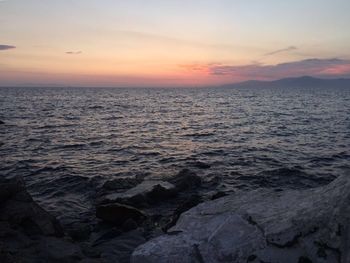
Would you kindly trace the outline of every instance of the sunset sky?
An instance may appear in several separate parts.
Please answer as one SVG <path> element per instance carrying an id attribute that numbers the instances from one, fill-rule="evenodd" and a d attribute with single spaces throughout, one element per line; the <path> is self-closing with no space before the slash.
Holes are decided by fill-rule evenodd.
<path id="1" fill-rule="evenodd" d="M 0 0 L 0 86 L 192 86 L 213 85 L 255 79 L 275 79 L 292 76 L 311 75 L 321 77 L 350 77 L 350 0 L 197 0 L 57 0 Z"/>

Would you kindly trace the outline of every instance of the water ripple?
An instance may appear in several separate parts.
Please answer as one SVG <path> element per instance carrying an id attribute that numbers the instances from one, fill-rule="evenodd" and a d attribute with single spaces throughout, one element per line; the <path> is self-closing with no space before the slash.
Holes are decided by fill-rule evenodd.
<path id="1" fill-rule="evenodd" d="M 74 217 L 76 213 L 80 214 L 93 205 L 93 195 L 96 185 L 117 176 L 126 176 L 144 173 L 154 176 L 172 175 L 182 168 L 190 168 L 203 177 L 218 175 L 227 192 L 239 188 L 271 187 L 284 189 L 312 187 L 329 182 L 333 178 L 349 170 L 350 148 L 350 89 L 298 89 L 294 90 L 276 89 L 127 89 L 0 88 L 0 121 L 0 155 L 1 161 L 0 174 L 6 176 L 23 175 L 34 198 L 61 218 L 65 216 Z"/>

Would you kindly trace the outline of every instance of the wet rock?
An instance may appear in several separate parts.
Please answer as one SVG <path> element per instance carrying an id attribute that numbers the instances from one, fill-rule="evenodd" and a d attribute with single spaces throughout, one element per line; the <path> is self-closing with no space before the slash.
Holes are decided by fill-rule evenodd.
<path id="1" fill-rule="evenodd" d="M 101 263 L 101 260 L 99 259 L 88 258 L 84 259 L 78 262 L 81 263 Z"/>
<path id="2" fill-rule="evenodd" d="M 176 225 L 170 229 L 167 234 L 151 240 L 137 248 L 133 253 L 131 262 L 135 263 L 144 262 L 261 262 L 283 262 L 287 263 L 304 262 L 350 262 L 350 246 L 348 241 L 350 236 L 350 177 L 342 176 L 326 186 L 305 190 L 290 190 L 282 192 L 277 192 L 270 189 L 263 189 L 247 192 L 238 192 L 234 194 L 201 204 L 182 214 Z"/>
<path id="3" fill-rule="evenodd" d="M 8 200 L 13 197 L 19 193 L 23 191 L 25 191 L 25 187 L 23 179 L 19 177 L 17 177 L 9 179 L 1 178 L 0 176 L 0 204 Z M 30 198 L 27 199 L 30 200 Z"/>
<path id="4" fill-rule="evenodd" d="M 33 200 L 26 190 L 23 178 L 17 177 L 9 179 L 1 178 L 0 181 L 0 262 L 13 262 L 34 263 L 57 262 L 78 262 L 84 257 L 78 245 L 74 244 L 71 240 L 63 236 L 63 231 L 60 225 L 56 219 L 37 204 Z"/>
<path id="5" fill-rule="evenodd" d="M 78 262 L 84 257 L 79 246 L 63 239 L 59 239 L 54 237 L 48 237 L 41 240 L 39 247 L 39 251 L 38 256 L 40 258 L 46 259 L 46 262 L 65 262 L 69 263 Z"/>
<path id="6" fill-rule="evenodd" d="M 130 206 L 117 203 L 109 203 L 111 204 L 98 205 L 96 208 L 96 217 L 101 219 L 106 222 L 116 225 L 123 225 L 127 220 L 131 219 L 135 221 L 135 222 L 139 222 L 143 221 L 146 217 L 146 215 L 141 211 L 135 208 Z"/>
<path id="7" fill-rule="evenodd" d="M 97 246 L 90 248 L 90 250 L 93 250 L 95 254 L 99 254 L 99 262 L 108 263 L 116 263 L 114 262 L 123 263 L 130 263 L 130 257 L 134 249 L 138 246 L 142 244 L 146 241 L 142 234 L 139 230 L 133 230 L 116 237 L 105 242 L 101 243 Z"/>
<path id="8" fill-rule="evenodd" d="M 188 169 L 183 169 L 175 176 L 169 179 L 169 182 L 176 186 L 176 187 L 179 191 L 181 190 L 185 190 L 199 187 L 200 186 L 202 182 L 200 177 L 194 172 Z"/>
<path id="9" fill-rule="evenodd" d="M 119 229 L 116 227 L 112 227 L 114 228 L 109 228 L 92 234 L 91 243 L 92 246 L 97 246 L 102 243 L 106 242 L 121 235 L 123 232 Z"/>
<path id="10" fill-rule="evenodd" d="M 87 240 L 89 237 L 92 231 L 92 227 L 91 225 L 86 223 L 77 222 L 72 224 L 71 225 L 66 227 L 66 230 L 68 234 L 72 239 L 76 241 L 80 241 Z"/>
<path id="11" fill-rule="evenodd" d="M 14 255 L 9 251 L 5 244 L 0 242 L 0 255 L 1 263 L 11 263 L 20 262 L 20 258 Z"/>
<path id="12" fill-rule="evenodd" d="M 132 188 L 123 193 L 119 193 L 109 194 L 103 197 L 102 202 L 103 203 L 117 202 L 125 204 L 133 205 L 137 207 L 141 207 L 146 206 L 150 204 L 162 201 L 165 199 L 175 196 L 177 193 L 176 188 L 173 184 L 166 182 L 155 180 L 151 181 L 145 181 L 135 187 Z"/>
<path id="13" fill-rule="evenodd" d="M 8 179 L 0 178 L 0 220 L 9 223 L 12 227 L 21 228 L 26 233 L 30 235 L 38 234 L 41 235 L 63 236 L 63 231 L 58 221 L 51 215 L 43 209 L 36 203 L 33 200 L 26 190 L 23 179 L 17 177 L 12 179 Z"/>
<path id="14" fill-rule="evenodd" d="M 138 226 L 138 225 L 133 219 L 129 219 L 125 221 L 122 226 L 123 231 L 127 232 L 128 231 L 136 229 Z"/>

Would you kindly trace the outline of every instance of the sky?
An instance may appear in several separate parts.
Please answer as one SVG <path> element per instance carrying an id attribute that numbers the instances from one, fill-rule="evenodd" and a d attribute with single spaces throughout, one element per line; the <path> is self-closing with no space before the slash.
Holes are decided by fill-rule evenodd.
<path id="1" fill-rule="evenodd" d="M 350 77 L 350 0 L 165 0 L 0 0 L 0 86 L 106 86 L 110 87 L 147 86 L 196 86 L 217 85 L 254 79 L 267 80 L 307 75 L 327 78 Z"/>

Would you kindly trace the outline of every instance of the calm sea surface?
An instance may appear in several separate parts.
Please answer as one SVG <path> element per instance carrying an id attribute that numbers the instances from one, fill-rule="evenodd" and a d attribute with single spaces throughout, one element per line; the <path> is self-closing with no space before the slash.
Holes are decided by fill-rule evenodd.
<path id="1" fill-rule="evenodd" d="M 4 176 L 23 175 L 32 195 L 46 208 L 59 216 L 77 211 L 82 213 L 91 207 L 96 186 L 107 180 L 120 176 L 145 175 L 151 177 L 161 177 L 175 174 L 183 168 L 191 169 L 204 178 L 220 178 L 217 190 L 230 192 L 236 189 L 251 189 L 261 187 L 271 187 L 280 189 L 313 187 L 328 182 L 337 176 L 350 171 L 350 89 L 317 89 L 309 89 L 136 89 L 68 88 L 0 88 L 0 119 L 5 123 L 0 125 L 0 174 Z"/>

